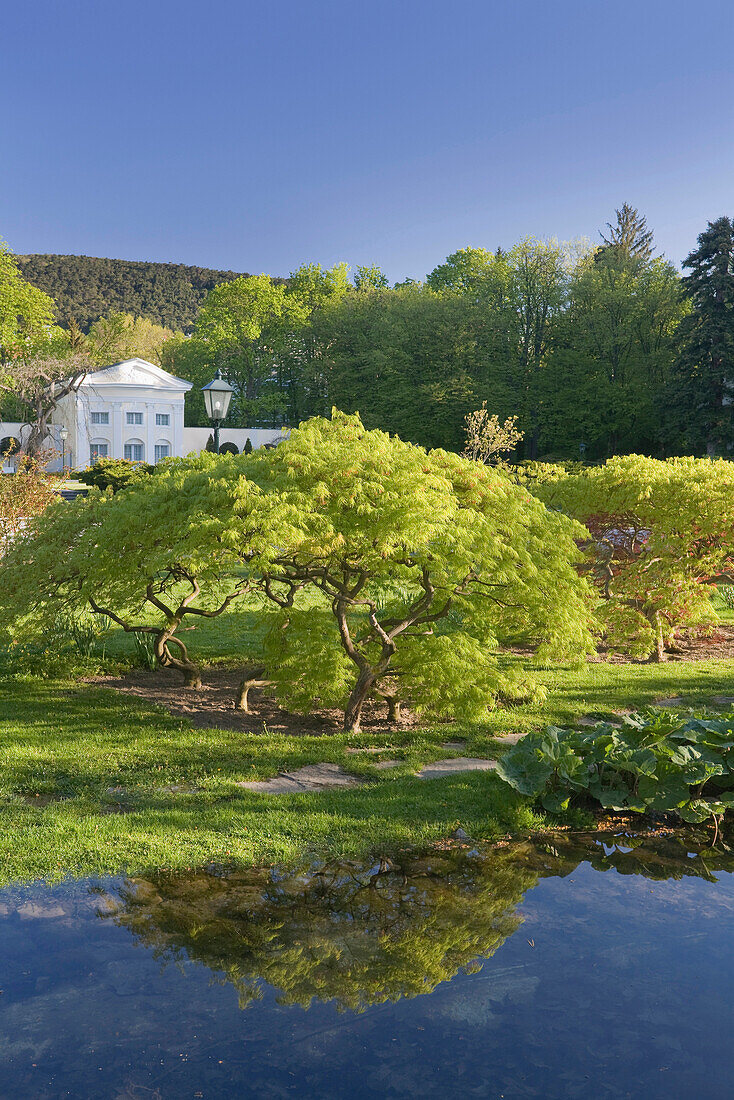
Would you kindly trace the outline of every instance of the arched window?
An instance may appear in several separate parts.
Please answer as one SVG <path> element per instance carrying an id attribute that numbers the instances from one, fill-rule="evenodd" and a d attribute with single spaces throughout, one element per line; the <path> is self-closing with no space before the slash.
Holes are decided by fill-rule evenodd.
<path id="1" fill-rule="evenodd" d="M 161 439 L 155 443 L 155 464 L 165 459 L 171 457 L 171 446 L 169 442 Z"/>
<path id="2" fill-rule="evenodd" d="M 143 462 L 145 458 L 145 449 L 144 444 L 141 440 L 135 439 L 131 439 L 124 444 L 124 451 L 123 456 L 125 460 L 135 462 Z"/>
<path id="3" fill-rule="evenodd" d="M 0 457 L 10 457 L 18 453 L 21 449 L 20 441 L 15 436 L 7 436 L 0 439 Z"/>
<path id="4" fill-rule="evenodd" d="M 110 449 L 109 441 L 103 438 L 97 438 L 90 441 L 90 465 L 92 465 L 100 458 L 105 458 L 109 457 Z"/>

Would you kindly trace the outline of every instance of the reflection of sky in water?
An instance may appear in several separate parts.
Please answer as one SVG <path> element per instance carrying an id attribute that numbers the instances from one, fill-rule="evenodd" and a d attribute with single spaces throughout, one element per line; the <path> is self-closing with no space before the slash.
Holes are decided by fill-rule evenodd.
<path id="1" fill-rule="evenodd" d="M 520 901 L 522 921 L 477 973 L 460 973 L 428 994 L 349 1012 L 315 999 L 310 1008 L 278 1005 L 278 993 L 266 985 L 262 998 L 240 1011 L 236 991 L 222 974 L 185 956 L 168 965 L 117 919 L 100 919 L 96 911 L 107 903 L 82 883 L 0 891 L 0 1095 L 15 1098 L 154 1098 L 267 1096 L 334 1097 L 530 1097 L 730 1099 L 732 1091 L 728 1043 L 732 1021 L 734 872 L 718 869 L 714 883 L 699 877 L 659 880 L 635 874 L 604 873 L 566 859 L 563 877 L 542 877 Z M 430 945 L 432 925 L 423 912 L 417 922 Z M 723 862 L 705 852 L 702 859 L 721 869 Z M 637 866 L 645 864 L 645 852 L 636 851 Z M 302 940 L 303 951 L 314 951 L 314 942 Z M 198 925 L 187 926 L 195 944 Z"/>

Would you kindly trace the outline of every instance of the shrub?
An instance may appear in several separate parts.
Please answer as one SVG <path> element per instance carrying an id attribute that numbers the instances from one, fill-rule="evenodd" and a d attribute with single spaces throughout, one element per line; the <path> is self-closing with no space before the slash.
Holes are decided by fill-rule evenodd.
<path id="1" fill-rule="evenodd" d="M 77 474 L 78 479 L 85 484 L 104 490 L 110 487 L 114 493 L 127 487 L 144 476 L 153 473 L 154 467 L 149 464 L 132 462 L 124 459 L 100 458 L 91 466 Z"/>

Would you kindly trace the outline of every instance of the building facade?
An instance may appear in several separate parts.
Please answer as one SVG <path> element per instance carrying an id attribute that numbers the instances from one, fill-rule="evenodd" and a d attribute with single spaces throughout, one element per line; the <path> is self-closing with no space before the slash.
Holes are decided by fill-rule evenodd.
<path id="1" fill-rule="evenodd" d="M 184 396 L 192 387 L 191 383 L 177 378 L 157 366 L 142 359 L 133 358 L 88 374 L 75 393 L 69 395 L 60 402 L 55 414 L 55 435 L 64 427 L 68 434 L 64 447 L 67 466 L 73 468 L 85 467 L 101 457 L 122 458 L 134 461 L 154 463 L 171 456 L 183 454 Z"/>
<path id="2" fill-rule="evenodd" d="M 48 468 L 84 469 L 100 457 L 120 458 L 154 464 L 168 457 L 178 457 L 205 449 L 213 429 L 205 427 L 184 427 L 184 397 L 193 385 L 172 375 L 156 365 L 139 358 L 133 358 L 87 374 L 77 391 L 60 401 L 55 413 L 49 445 L 58 455 Z M 232 428 L 222 425 L 219 445 L 242 452 L 249 437 L 253 449 L 278 443 L 288 435 L 287 430 L 255 428 Z M 27 427 L 18 423 L 0 422 L 0 438 L 15 437 L 23 443 L 27 435 Z M 11 470 L 14 464 L 11 458 L 3 464 Z"/>

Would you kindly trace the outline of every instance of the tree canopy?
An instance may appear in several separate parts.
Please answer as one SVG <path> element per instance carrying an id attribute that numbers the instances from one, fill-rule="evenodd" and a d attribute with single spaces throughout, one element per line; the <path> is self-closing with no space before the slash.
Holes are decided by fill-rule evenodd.
<path id="1" fill-rule="evenodd" d="M 267 594 L 278 603 L 284 589 L 288 597 L 266 655 L 268 674 L 282 700 L 297 710 L 336 704 L 344 707 L 346 729 L 358 730 L 363 703 L 371 693 L 410 701 L 420 713 L 480 715 L 502 695 L 503 682 L 491 654 L 509 635 L 554 654 L 581 654 L 591 647 L 585 587 L 574 568 L 575 540 L 584 530 L 548 509 L 496 471 L 444 451 L 429 452 L 377 430 L 366 431 L 359 418 L 334 411 L 331 420 L 313 418 L 270 454 L 254 453 L 247 462 L 248 473 L 266 493 L 276 492 L 298 518 L 291 550 L 274 555 Z M 325 620 L 292 602 L 292 593 L 305 585 L 319 592 L 332 615 Z"/>
<path id="2" fill-rule="evenodd" d="M 610 459 L 605 465 L 555 477 L 532 488 L 541 500 L 585 524 L 591 534 L 589 570 L 601 599 L 598 617 L 612 645 L 661 660 L 677 629 L 712 621 L 709 585 L 717 580 L 734 584 L 734 468 L 730 462 L 688 458 L 660 461 L 639 456 L 627 456 Z"/>

